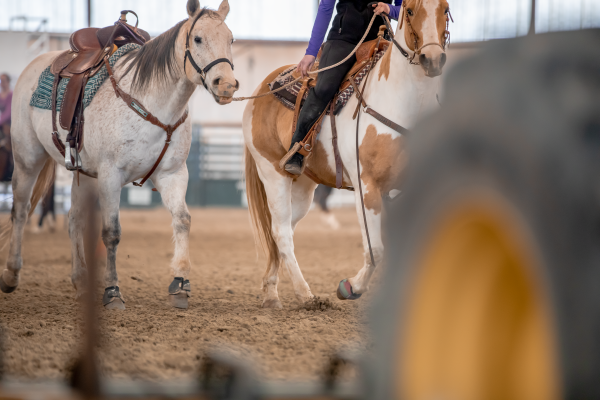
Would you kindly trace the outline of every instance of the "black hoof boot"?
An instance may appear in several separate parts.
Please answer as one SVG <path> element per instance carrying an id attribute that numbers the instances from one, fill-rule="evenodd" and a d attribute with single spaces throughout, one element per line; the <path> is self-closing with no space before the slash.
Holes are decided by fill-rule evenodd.
<path id="1" fill-rule="evenodd" d="M 105 289 L 103 297 L 103 304 L 106 310 L 125 310 L 125 302 L 121 294 L 118 286 L 113 286 Z"/>
<path id="2" fill-rule="evenodd" d="M 181 309 L 188 309 L 188 298 L 191 297 L 191 288 L 190 281 L 181 277 L 175 277 L 173 281 L 169 286 L 169 299 L 171 306 Z"/>
<path id="3" fill-rule="evenodd" d="M 295 153 L 285 165 L 285 171 L 293 175 L 301 175 L 302 171 L 302 164 L 304 156 L 299 153 Z"/>
<path id="4" fill-rule="evenodd" d="M 12 287 L 6 284 L 3 278 L 1 272 L 0 274 L 0 290 L 4 293 L 11 293 L 15 291 L 17 287 L 18 286 Z"/>

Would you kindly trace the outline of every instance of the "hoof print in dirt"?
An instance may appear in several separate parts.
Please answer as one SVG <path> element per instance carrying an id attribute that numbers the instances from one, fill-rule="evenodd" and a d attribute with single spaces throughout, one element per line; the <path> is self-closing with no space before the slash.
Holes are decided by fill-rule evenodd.
<path id="1" fill-rule="evenodd" d="M 106 310 L 126 310 L 125 302 L 121 294 L 118 286 L 113 286 L 105 289 L 103 297 L 103 304 Z"/>
<path id="2" fill-rule="evenodd" d="M 319 311 L 332 310 L 336 310 L 338 311 L 342 309 L 333 303 L 329 298 L 323 300 L 319 297 L 314 297 L 297 308 L 296 310 Z"/>
<path id="3" fill-rule="evenodd" d="M 262 308 L 278 309 L 282 309 L 283 307 L 281 301 L 278 299 L 271 299 L 269 300 L 265 300 L 262 305 Z"/>
<path id="4" fill-rule="evenodd" d="M 336 293 L 339 300 L 355 300 L 361 297 L 361 294 L 356 294 L 354 293 L 351 285 L 346 278 L 339 283 Z"/>
<path id="5" fill-rule="evenodd" d="M 188 309 L 188 299 L 191 295 L 191 288 L 190 281 L 185 279 L 182 277 L 175 277 L 173 281 L 169 286 L 169 299 L 170 305 L 176 308 L 183 309 Z"/>
<path id="6" fill-rule="evenodd" d="M 1 274 L 0 277 L 0 290 L 4 293 L 11 293 L 15 291 L 17 287 L 17 286 L 12 287 L 6 284 Z"/>

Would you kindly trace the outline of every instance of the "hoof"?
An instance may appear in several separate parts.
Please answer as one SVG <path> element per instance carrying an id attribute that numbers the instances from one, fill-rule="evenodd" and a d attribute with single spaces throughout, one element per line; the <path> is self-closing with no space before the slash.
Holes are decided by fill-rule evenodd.
<path id="1" fill-rule="evenodd" d="M 183 309 L 188 309 L 188 299 L 191 295 L 191 286 L 190 282 L 182 277 L 175 277 L 171 284 L 169 286 L 169 301 L 171 305 L 176 308 Z"/>
<path id="2" fill-rule="evenodd" d="M 117 298 L 116 297 L 113 301 L 105 305 L 104 306 L 106 310 L 125 310 L 126 308 L 124 303 L 121 299 Z"/>
<path id="3" fill-rule="evenodd" d="M 279 299 L 272 299 L 268 300 L 265 300 L 262 305 L 262 308 L 281 309 L 283 308 L 282 304 Z"/>
<path id="4" fill-rule="evenodd" d="M 7 285 L 4 280 L 2 274 L 0 274 L 0 290 L 4 293 L 11 293 L 15 291 L 17 287 L 18 286 L 12 287 Z"/>
<path id="5" fill-rule="evenodd" d="M 105 292 L 103 296 L 103 304 L 106 310 L 125 310 L 125 302 L 121 294 L 118 286 L 113 286 L 105 289 Z"/>
<path id="6" fill-rule="evenodd" d="M 171 295 L 169 295 L 170 306 L 181 309 L 187 309 L 188 307 L 188 294 L 183 291 L 177 294 Z"/>
<path id="7" fill-rule="evenodd" d="M 338 299 L 343 300 L 355 300 L 361 297 L 361 294 L 356 294 L 353 292 L 351 284 L 350 284 L 346 278 L 339 283 L 337 290 L 337 295 Z"/>

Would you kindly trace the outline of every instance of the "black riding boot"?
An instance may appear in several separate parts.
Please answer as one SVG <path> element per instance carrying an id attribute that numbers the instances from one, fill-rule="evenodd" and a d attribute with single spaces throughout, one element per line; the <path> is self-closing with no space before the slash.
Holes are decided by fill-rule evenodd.
<path id="1" fill-rule="evenodd" d="M 299 114 L 295 132 L 294 132 L 289 150 L 298 142 L 304 139 L 310 129 L 325 109 L 329 101 L 324 101 L 317 97 L 312 88 Z M 289 173 L 295 175 L 301 175 L 303 155 L 299 153 L 295 153 L 287 162 L 284 169 Z"/>

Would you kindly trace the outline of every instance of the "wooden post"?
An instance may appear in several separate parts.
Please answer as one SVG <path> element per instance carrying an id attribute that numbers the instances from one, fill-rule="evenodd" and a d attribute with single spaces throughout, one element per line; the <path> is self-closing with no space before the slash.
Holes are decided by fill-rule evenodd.
<path id="1" fill-rule="evenodd" d="M 536 30 L 535 26 L 536 10 L 536 0 L 531 0 L 531 14 L 530 25 L 528 34 L 531 35 L 535 34 L 535 30 Z"/>

